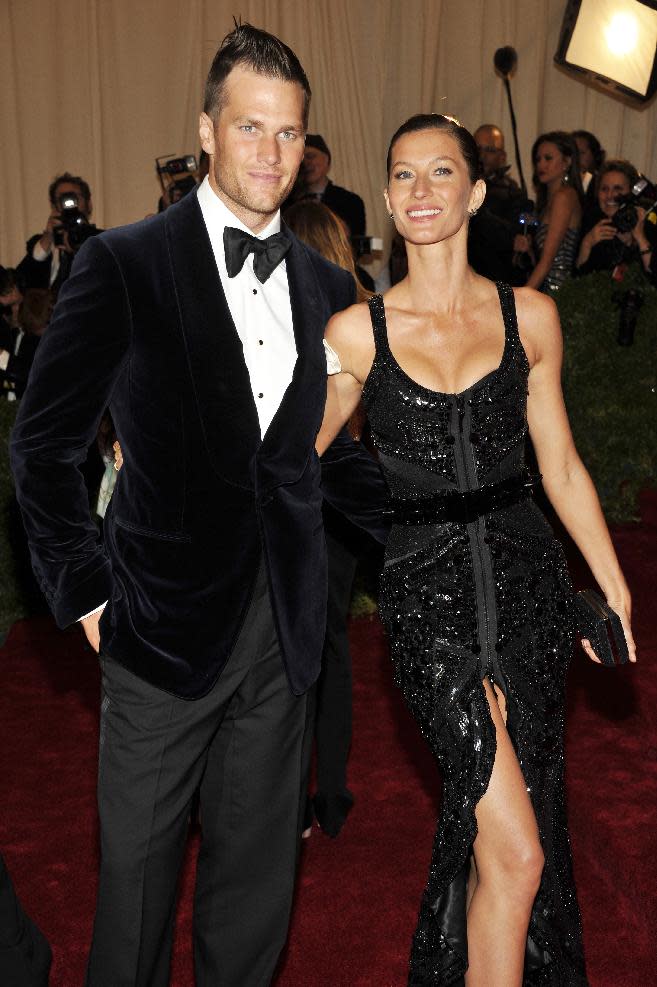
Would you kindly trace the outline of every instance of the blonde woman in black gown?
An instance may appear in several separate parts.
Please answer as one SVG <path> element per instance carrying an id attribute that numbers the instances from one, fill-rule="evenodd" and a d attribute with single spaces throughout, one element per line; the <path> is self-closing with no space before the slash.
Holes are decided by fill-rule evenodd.
<path id="1" fill-rule="evenodd" d="M 566 823 L 563 781 L 564 682 L 573 641 L 572 593 L 562 549 L 534 502 L 523 456 L 527 431 L 531 435 L 547 495 L 624 625 L 632 661 L 636 657 L 630 629 L 630 595 L 616 558 L 593 485 L 573 445 L 560 387 L 561 335 L 554 301 L 530 288 L 512 290 L 479 277 L 466 264 L 467 219 L 482 203 L 486 187 L 477 177 L 477 149 L 470 134 L 449 117 L 430 115 L 411 118 L 394 136 L 389 150 L 386 201 L 394 224 L 407 244 L 409 275 L 386 294 L 337 314 L 328 324 L 327 339 L 339 358 L 342 371 L 329 378 L 328 410 L 317 441 L 320 453 L 363 397 L 392 498 L 394 518 L 381 585 L 381 613 L 390 637 L 396 678 L 444 773 L 444 794 L 431 866 L 411 953 L 409 984 L 429 985 L 581 987 L 587 983 Z M 588 642 L 583 642 L 590 659 L 597 660 Z"/>

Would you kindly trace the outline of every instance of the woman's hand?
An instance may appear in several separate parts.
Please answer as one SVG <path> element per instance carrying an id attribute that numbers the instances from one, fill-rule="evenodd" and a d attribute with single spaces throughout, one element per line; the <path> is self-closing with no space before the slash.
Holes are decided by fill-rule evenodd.
<path id="1" fill-rule="evenodd" d="M 591 251 L 598 243 L 612 239 L 617 235 L 617 231 L 610 218 L 604 218 L 597 223 L 582 239 L 576 264 L 579 267 L 586 263 L 589 259 Z"/>
<path id="2" fill-rule="evenodd" d="M 118 440 L 113 443 L 114 457 L 114 468 L 117 472 L 121 469 L 123 465 L 123 461 L 122 452 L 120 444 Z"/>
<path id="3" fill-rule="evenodd" d="M 589 232 L 583 239 L 583 243 L 587 238 L 591 248 L 601 242 L 612 239 L 616 236 L 617 231 L 611 219 L 606 218 L 599 221 Z"/>
<path id="4" fill-rule="evenodd" d="M 628 592 L 626 591 L 617 598 L 607 598 L 607 604 L 618 616 L 621 622 L 628 649 L 630 663 L 637 662 L 636 647 L 631 628 L 631 600 Z M 601 664 L 601 660 L 597 656 L 588 639 L 583 638 L 581 642 L 583 649 L 590 659 L 597 663 Z"/>

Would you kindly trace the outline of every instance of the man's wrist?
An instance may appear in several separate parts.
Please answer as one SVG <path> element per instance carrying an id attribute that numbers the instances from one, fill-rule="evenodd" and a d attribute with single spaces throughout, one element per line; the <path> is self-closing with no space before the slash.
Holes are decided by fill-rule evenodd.
<path id="1" fill-rule="evenodd" d="M 32 254 L 34 260 L 38 261 L 42 261 L 51 255 L 53 246 L 53 239 L 50 234 L 44 233 L 40 239 L 35 243 Z"/>

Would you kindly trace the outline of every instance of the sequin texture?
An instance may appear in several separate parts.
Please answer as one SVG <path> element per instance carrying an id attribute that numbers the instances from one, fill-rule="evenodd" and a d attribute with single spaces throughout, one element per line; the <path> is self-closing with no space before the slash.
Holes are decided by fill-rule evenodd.
<path id="1" fill-rule="evenodd" d="M 380 611 L 389 636 L 396 681 L 443 771 L 444 791 L 428 880 L 411 949 L 409 985 L 462 985 L 467 966 L 466 889 L 472 844 L 477 833 L 475 806 L 487 789 L 494 762 L 497 741 L 481 679 L 486 677 L 504 692 L 507 702 L 507 725 L 536 813 L 546 864 L 529 926 L 523 984 L 527 987 L 583 987 L 587 984 L 567 830 L 563 778 L 564 683 L 572 648 L 571 587 L 561 547 L 531 498 L 466 523 L 392 525 L 381 582 Z M 397 363 L 388 345 L 384 304 L 379 295 L 369 301 L 377 354 L 362 395 L 386 479 L 394 498 L 419 498 L 447 489 L 463 491 L 504 480 L 524 468 L 528 363 L 519 337 L 512 289 L 501 285 L 498 289 L 505 328 L 504 353 L 499 367 L 460 395 L 436 393 L 413 382 Z"/>

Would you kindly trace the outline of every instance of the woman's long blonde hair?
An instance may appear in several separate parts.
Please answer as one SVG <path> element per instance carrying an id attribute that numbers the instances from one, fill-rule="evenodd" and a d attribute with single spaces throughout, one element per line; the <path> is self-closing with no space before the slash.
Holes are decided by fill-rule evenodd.
<path id="1" fill-rule="evenodd" d="M 372 294 L 363 287 L 357 276 L 352 250 L 344 223 L 327 206 L 315 200 L 307 199 L 293 204 L 285 211 L 284 221 L 299 239 L 314 249 L 328 260 L 347 271 L 353 276 L 356 283 L 357 301 L 366 301 Z"/>

